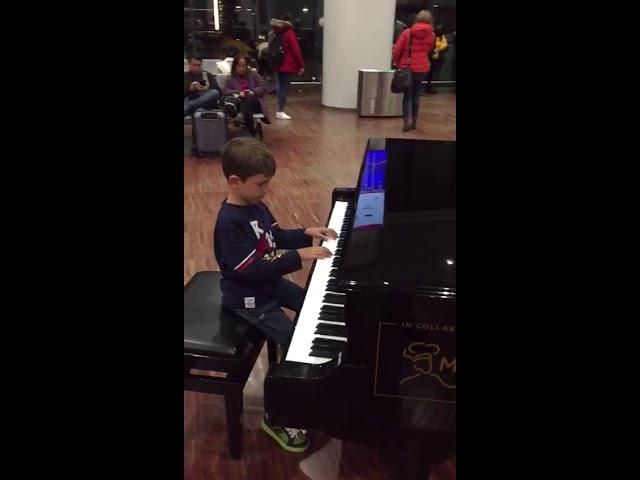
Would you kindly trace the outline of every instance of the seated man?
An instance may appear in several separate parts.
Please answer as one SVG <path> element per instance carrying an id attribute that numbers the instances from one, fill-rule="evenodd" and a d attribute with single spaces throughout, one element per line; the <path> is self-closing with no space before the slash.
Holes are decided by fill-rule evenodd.
<path id="1" fill-rule="evenodd" d="M 184 116 L 192 115 L 198 109 L 202 108 L 211 109 L 217 107 L 222 93 L 220 88 L 213 74 L 202 69 L 202 58 L 193 54 L 188 57 L 188 71 L 184 73 Z"/>

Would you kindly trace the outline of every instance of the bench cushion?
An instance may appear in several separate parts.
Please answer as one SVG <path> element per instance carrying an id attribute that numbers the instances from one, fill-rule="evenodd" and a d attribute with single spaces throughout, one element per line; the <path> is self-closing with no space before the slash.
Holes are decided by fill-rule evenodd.
<path id="1" fill-rule="evenodd" d="M 240 357 L 249 341 L 255 341 L 259 332 L 240 317 L 221 306 L 220 272 L 198 272 L 184 287 L 184 352 L 208 356 L 231 357 Z"/>

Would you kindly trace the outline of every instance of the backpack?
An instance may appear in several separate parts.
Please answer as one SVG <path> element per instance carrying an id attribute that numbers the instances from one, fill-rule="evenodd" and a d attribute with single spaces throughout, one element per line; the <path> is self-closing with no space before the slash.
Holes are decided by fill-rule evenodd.
<path id="1" fill-rule="evenodd" d="M 285 52 L 281 38 L 281 34 L 274 34 L 270 40 L 266 49 L 266 58 L 269 63 L 272 67 L 279 67 L 284 61 L 285 56 Z"/>

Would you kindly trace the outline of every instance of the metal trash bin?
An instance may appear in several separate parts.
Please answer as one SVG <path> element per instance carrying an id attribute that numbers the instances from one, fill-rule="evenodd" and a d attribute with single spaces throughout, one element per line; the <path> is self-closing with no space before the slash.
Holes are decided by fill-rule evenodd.
<path id="1" fill-rule="evenodd" d="M 391 84 L 395 70 L 386 70 L 360 69 L 358 76 L 357 111 L 359 116 L 374 117 L 391 117 L 402 116 L 402 93 L 396 94 L 391 92 Z"/>

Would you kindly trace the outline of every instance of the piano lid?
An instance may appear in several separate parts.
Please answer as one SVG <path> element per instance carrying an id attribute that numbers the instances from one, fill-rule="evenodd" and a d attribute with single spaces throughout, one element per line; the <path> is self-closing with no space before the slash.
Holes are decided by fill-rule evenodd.
<path id="1" fill-rule="evenodd" d="M 356 191 L 355 214 L 342 266 L 341 284 L 348 290 L 356 290 L 363 286 L 425 292 L 455 298 L 456 276 L 456 198 L 456 141 L 444 141 L 371 138 L 367 145 Z"/>

